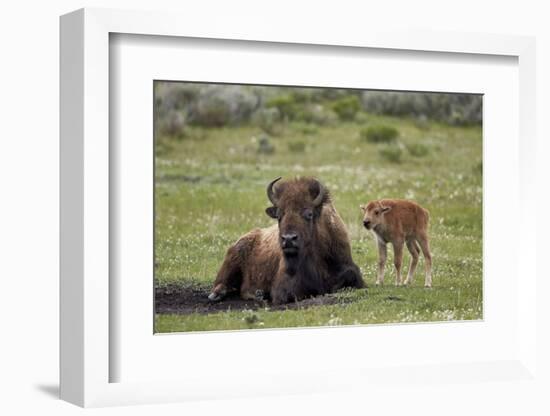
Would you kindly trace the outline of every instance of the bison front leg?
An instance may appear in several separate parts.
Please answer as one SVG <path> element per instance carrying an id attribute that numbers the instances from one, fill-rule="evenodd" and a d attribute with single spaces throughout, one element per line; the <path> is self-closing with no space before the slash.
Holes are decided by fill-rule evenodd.
<path id="1" fill-rule="evenodd" d="M 271 295 L 272 303 L 275 306 L 287 303 L 289 302 L 289 292 L 284 290 L 274 290 Z"/>
<path id="2" fill-rule="evenodd" d="M 265 294 L 264 290 L 260 289 L 256 289 L 252 288 L 248 285 L 243 284 L 241 287 L 240 291 L 240 295 L 241 299 L 246 300 L 263 301 L 265 298 Z"/>
<path id="3" fill-rule="evenodd" d="M 270 292 L 273 305 L 279 305 L 298 300 L 298 297 L 296 292 L 296 288 L 294 283 L 295 279 L 283 273 L 275 278 L 273 285 Z"/>
<path id="4" fill-rule="evenodd" d="M 223 263 L 218 273 L 214 283 L 212 291 L 207 298 L 211 301 L 218 301 L 222 299 L 230 292 L 235 291 L 240 289 L 242 278 L 240 257 L 236 247 L 232 246 L 227 252 Z"/>
<path id="5" fill-rule="evenodd" d="M 337 277 L 335 286 L 332 291 L 335 291 L 345 287 L 360 288 L 364 288 L 365 286 L 361 273 L 357 265 L 353 264 L 344 267 L 340 272 Z"/>

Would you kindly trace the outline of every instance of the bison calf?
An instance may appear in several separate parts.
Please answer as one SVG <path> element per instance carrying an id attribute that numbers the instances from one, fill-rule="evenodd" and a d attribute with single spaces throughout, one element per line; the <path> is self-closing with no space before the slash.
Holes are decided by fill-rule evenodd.
<path id="1" fill-rule="evenodd" d="M 428 229 L 429 215 L 428 211 L 412 201 L 392 199 L 383 199 L 370 202 L 360 207 L 364 213 L 363 225 L 374 234 L 377 244 L 379 254 L 377 284 L 382 284 L 384 280 L 384 272 L 387 254 L 387 243 L 391 243 L 394 250 L 394 263 L 396 270 L 396 285 L 402 285 L 401 270 L 404 244 L 406 244 L 412 257 L 407 277 L 404 283 L 408 284 L 412 282 L 421 249 L 425 259 L 425 287 L 432 287 L 432 263 L 427 231 Z"/>

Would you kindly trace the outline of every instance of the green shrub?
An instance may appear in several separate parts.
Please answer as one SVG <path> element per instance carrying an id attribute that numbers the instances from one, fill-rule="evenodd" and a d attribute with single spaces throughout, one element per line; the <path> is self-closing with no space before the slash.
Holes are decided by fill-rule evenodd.
<path id="1" fill-rule="evenodd" d="M 411 143 L 406 145 L 407 150 L 411 156 L 416 157 L 423 157 L 429 154 L 429 150 L 428 146 L 418 143 Z"/>
<path id="2" fill-rule="evenodd" d="M 305 142 L 301 141 L 295 141 L 293 142 L 289 142 L 288 144 L 288 148 L 290 152 L 295 153 L 302 153 L 304 152 L 306 147 Z"/>
<path id="3" fill-rule="evenodd" d="M 307 103 L 311 102 L 313 94 L 314 89 L 308 88 L 293 88 L 291 94 L 291 96 L 296 103 Z"/>
<path id="4" fill-rule="evenodd" d="M 314 135 L 318 133 L 318 129 L 314 126 L 310 125 L 305 125 L 301 130 L 302 133 L 308 135 Z"/>
<path id="5" fill-rule="evenodd" d="M 228 124 L 231 116 L 230 107 L 224 102 L 216 98 L 214 98 L 207 101 L 201 102 L 196 106 L 201 110 L 193 119 L 193 123 L 197 125 L 209 127 L 220 127 Z"/>
<path id="6" fill-rule="evenodd" d="M 314 135 L 318 134 L 319 130 L 317 126 L 313 124 L 309 123 L 297 123 L 294 125 L 294 129 L 298 132 L 305 135 Z"/>
<path id="7" fill-rule="evenodd" d="M 362 139 L 367 141 L 371 143 L 390 143 L 395 141 L 399 134 L 398 130 L 394 127 L 383 125 L 379 125 L 375 126 L 371 126 L 364 128 L 360 131 L 360 135 Z"/>
<path id="8" fill-rule="evenodd" d="M 380 149 L 379 152 L 380 156 L 385 160 L 392 163 L 399 163 L 401 162 L 402 150 L 399 146 L 395 145 L 389 145 Z"/>
<path id="9" fill-rule="evenodd" d="M 292 117 L 293 120 L 301 121 L 312 124 L 323 125 L 328 125 L 334 123 L 338 118 L 336 114 L 330 109 L 326 109 L 323 105 L 317 104 L 308 104 L 304 105 L 296 106 L 296 110 Z"/>
<path id="10" fill-rule="evenodd" d="M 292 95 L 279 95 L 269 100 L 266 104 L 266 108 L 277 108 L 283 118 L 287 120 L 293 120 L 298 109 L 298 105 Z"/>
<path id="11" fill-rule="evenodd" d="M 356 115 L 361 109 L 361 103 L 359 99 L 356 95 L 349 95 L 336 100 L 332 104 L 332 110 L 338 115 L 339 119 L 345 121 L 349 121 L 354 120 Z"/>

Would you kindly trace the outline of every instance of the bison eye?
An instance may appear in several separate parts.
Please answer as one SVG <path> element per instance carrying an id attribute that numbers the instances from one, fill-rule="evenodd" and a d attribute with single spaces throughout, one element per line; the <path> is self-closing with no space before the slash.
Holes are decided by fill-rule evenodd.
<path id="1" fill-rule="evenodd" d="M 308 209 L 309 210 L 305 210 L 303 215 L 306 220 L 311 221 L 313 218 L 313 211 Z"/>
<path id="2" fill-rule="evenodd" d="M 379 215 L 380 211 L 379 210 L 375 210 L 375 215 Z"/>

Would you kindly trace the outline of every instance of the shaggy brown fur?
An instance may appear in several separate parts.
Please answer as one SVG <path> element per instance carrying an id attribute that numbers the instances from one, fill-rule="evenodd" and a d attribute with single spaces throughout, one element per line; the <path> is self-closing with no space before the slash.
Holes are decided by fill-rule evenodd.
<path id="1" fill-rule="evenodd" d="M 238 291 L 243 299 L 253 299 L 269 296 L 274 304 L 279 304 L 321 294 L 329 293 L 344 287 L 364 287 L 359 269 L 352 260 L 349 239 L 346 228 L 331 202 L 328 192 L 317 180 L 310 178 L 298 178 L 272 186 L 273 182 L 268 186 L 268 197 L 275 204 L 265 210 L 268 215 L 277 219 L 279 224 L 263 229 L 255 229 L 242 236 L 228 251 L 216 278 L 210 300 L 218 300 L 231 291 Z"/>
<path id="2" fill-rule="evenodd" d="M 386 243 L 391 243 L 394 249 L 394 263 L 396 270 L 396 285 L 402 285 L 401 271 L 403 250 L 405 242 L 412 257 L 407 277 L 404 283 L 408 284 L 412 282 L 415 270 L 418 262 L 420 250 L 422 250 L 425 260 L 426 269 L 425 286 L 430 288 L 432 284 L 431 270 L 432 266 L 432 259 L 429 246 L 428 233 L 429 212 L 414 202 L 406 200 L 390 199 L 383 199 L 370 202 L 361 208 L 364 214 L 363 223 L 365 227 L 373 232 L 377 242 L 379 253 L 378 273 L 376 284 L 381 284 L 384 280 L 384 271 L 387 254 Z"/>

